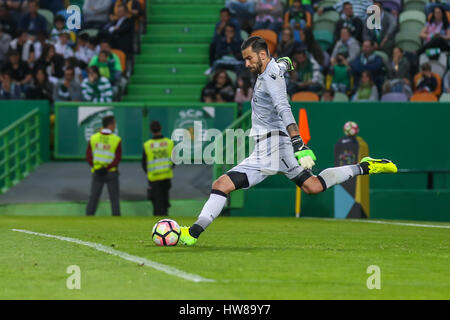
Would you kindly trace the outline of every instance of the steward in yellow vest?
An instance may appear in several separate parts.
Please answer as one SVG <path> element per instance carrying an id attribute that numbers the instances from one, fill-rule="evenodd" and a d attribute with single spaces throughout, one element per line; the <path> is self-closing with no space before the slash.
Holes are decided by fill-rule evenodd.
<path id="1" fill-rule="evenodd" d="M 150 126 L 153 138 L 144 143 L 143 149 L 142 164 L 143 169 L 146 173 L 149 184 L 148 189 L 148 198 L 152 201 L 154 209 L 154 216 L 167 216 L 170 205 L 169 200 L 169 191 L 171 187 L 171 180 L 173 177 L 173 169 L 174 165 L 172 161 L 172 153 L 174 146 L 174 142 L 170 139 L 164 137 L 161 133 L 161 126 L 159 122 L 153 121 Z"/>
<path id="2" fill-rule="evenodd" d="M 86 154 L 87 161 L 91 167 L 92 176 L 91 191 L 86 211 L 86 215 L 91 216 L 95 214 L 102 191 L 104 185 L 106 184 L 111 202 L 112 216 L 120 216 L 118 166 L 121 160 L 122 153 L 121 138 L 113 133 L 116 127 L 116 122 L 113 116 L 108 116 L 102 119 L 103 128 L 101 131 L 92 135 L 88 143 Z"/>

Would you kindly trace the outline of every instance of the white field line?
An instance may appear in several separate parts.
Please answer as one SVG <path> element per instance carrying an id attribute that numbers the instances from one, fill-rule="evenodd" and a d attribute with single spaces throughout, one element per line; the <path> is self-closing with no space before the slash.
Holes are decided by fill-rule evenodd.
<path id="1" fill-rule="evenodd" d="M 140 257 L 129 254 L 128 253 L 116 250 L 104 245 L 96 243 L 83 241 L 78 239 L 53 235 L 25 230 L 17 229 L 11 229 L 12 231 L 24 233 L 38 236 L 45 237 L 78 244 L 93 248 L 99 251 L 115 256 L 117 256 L 128 261 L 134 262 L 174 276 L 190 281 L 197 282 L 215 282 L 215 280 L 204 278 L 197 275 L 184 272 L 173 267 L 162 264 Z"/>
<path id="2" fill-rule="evenodd" d="M 341 219 L 319 218 L 312 218 L 304 217 L 304 219 L 326 220 L 331 221 L 342 221 L 357 222 L 368 223 L 381 224 L 394 225 L 405 226 L 416 227 L 435 228 L 450 229 L 450 226 L 444 225 L 440 225 L 420 224 L 410 223 L 392 222 L 376 220 L 367 220 L 363 219 L 359 220 L 355 219 Z"/>

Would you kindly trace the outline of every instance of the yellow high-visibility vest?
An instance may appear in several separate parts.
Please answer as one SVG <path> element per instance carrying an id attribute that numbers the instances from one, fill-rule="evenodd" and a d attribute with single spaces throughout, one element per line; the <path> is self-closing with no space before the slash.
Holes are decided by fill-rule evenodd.
<path id="1" fill-rule="evenodd" d="M 112 163 L 115 157 L 115 153 L 120 142 L 121 142 L 121 138 L 113 134 L 105 135 L 99 132 L 91 136 L 90 142 L 93 156 L 93 165 L 92 172 L 107 166 Z M 117 171 L 116 167 L 108 169 L 110 172 Z"/>
<path id="2" fill-rule="evenodd" d="M 173 178 L 173 172 L 172 168 L 173 164 L 171 157 L 174 146 L 174 142 L 168 138 L 163 138 L 159 139 L 151 139 L 144 143 L 144 148 L 147 160 L 147 176 L 149 181 L 158 181 Z"/>

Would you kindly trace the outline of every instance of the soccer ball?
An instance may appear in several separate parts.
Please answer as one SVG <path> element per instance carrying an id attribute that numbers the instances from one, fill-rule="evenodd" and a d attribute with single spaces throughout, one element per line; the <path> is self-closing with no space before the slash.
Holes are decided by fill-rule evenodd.
<path id="1" fill-rule="evenodd" d="M 174 246 L 178 243 L 181 232 L 180 228 L 176 221 L 169 219 L 163 219 L 156 223 L 153 228 L 152 233 L 152 238 L 154 242 L 157 246 Z"/>
<path id="2" fill-rule="evenodd" d="M 345 135 L 348 136 L 355 136 L 357 135 L 359 131 L 359 127 L 358 127 L 357 123 L 356 123 L 352 121 L 349 121 L 345 123 L 343 129 Z"/>

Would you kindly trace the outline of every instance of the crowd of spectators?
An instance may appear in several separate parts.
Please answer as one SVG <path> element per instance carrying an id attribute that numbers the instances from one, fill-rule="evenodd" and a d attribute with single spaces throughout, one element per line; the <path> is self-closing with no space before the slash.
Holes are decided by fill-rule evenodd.
<path id="1" fill-rule="evenodd" d="M 450 40 L 449 11 L 450 1 L 431 0 L 425 7 L 427 20 L 420 33 L 421 47 L 415 51 L 405 51 L 396 42 L 396 35 L 399 31 L 399 16 L 402 12 L 383 5 L 384 0 L 338 0 L 334 6 L 322 5 L 320 0 L 227 0 L 224 7 L 220 12 L 220 21 L 217 22 L 210 48 L 210 68 L 204 73 L 210 76 L 210 81 L 202 91 L 201 100 L 209 102 L 242 102 L 251 100 L 251 88 L 256 78 L 245 70 L 239 46 L 243 39 L 262 29 L 273 31 L 276 35 L 276 46 L 271 53 L 273 57 L 290 56 L 296 69 L 286 74 L 287 90 L 291 97 L 302 91 L 313 92 L 324 101 L 331 101 L 337 93 L 352 101 L 376 101 L 383 100 L 383 96 L 390 93 L 401 94 L 408 101 L 415 93 L 428 92 L 438 97 L 443 93 L 450 93 L 450 72 L 448 68 L 448 55 Z M 333 42 L 327 49 L 314 39 L 314 16 L 320 17 L 329 11 L 339 12 L 339 19 L 334 27 Z M 380 28 L 369 28 L 367 8 L 374 4 L 380 8 Z M 444 71 L 438 74 L 432 70 L 432 63 L 438 59 L 444 64 Z"/>
<path id="2" fill-rule="evenodd" d="M 82 6 L 82 21 L 80 28 L 69 29 L 67 8 L 71 3 L 67 0 L 0 0 L 0 99 L 44 99 L 51 102 L 70 101 L 109 102 L 119 100 L 127 80 L 134 55 L 137 50 L 136 42 L 138 38 L 134 36 L 140 29 L 143 11 L 138 0 L 85 0 Z"/>

